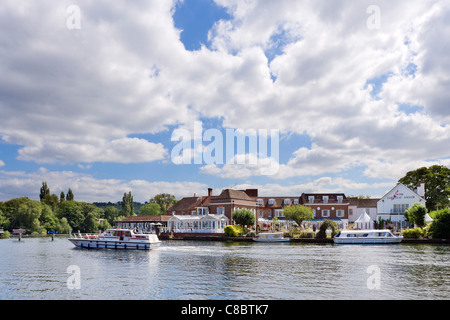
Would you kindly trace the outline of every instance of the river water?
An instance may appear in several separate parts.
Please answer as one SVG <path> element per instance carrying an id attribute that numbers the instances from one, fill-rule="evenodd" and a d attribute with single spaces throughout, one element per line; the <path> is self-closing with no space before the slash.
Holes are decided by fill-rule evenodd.
<path id="1" fill-rule="evenodd" d="M 54 241 L 49 238 L 25 238 L 20 242 L 16 239 L 0 240 L 0 300 L 54 300 L 58 299 L 83 300 L 129 300 L 246 300 L 361 299 L 365 300 L 380 299 L 450 299 L 450 245 L 401 244 L 397 245 L 349 245 L 282 243 L 276 244 L 188 241 L 163 241 L 160 248 L 152 251 L 91 250 L 76 248 L 64 237 L 56 237 Z"/>

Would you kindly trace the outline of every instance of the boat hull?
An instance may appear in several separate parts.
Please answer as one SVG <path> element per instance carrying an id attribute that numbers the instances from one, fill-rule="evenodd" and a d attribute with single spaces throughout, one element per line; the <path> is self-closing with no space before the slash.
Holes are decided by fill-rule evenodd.
<path id="1" fill-rule="evenodd" d="M 68 240 L 77 247 L 89 249 L 111 249 L 134 250 L 151 250 L 159 247 L 162 242 L 141 242 L 119 241 L 108 241 L 92 239 L 92 240 L 72 238 Z"/>
<path id="2" fill-rule="evenodd" d="M 334 238 L 334 243 L 337 244 L 397 244 L 401 242 L 402 238 L 398 237 L 398 238 L 359 238 L 361 239 L 355 238 Z"/>

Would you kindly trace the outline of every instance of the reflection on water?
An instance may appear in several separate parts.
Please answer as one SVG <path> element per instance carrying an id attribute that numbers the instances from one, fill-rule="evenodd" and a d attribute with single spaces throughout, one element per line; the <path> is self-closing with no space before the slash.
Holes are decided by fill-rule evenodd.
<path id="1" fill-rule="evenodd" d="M 450 245 L 348 245 L 283 243 L 272 244 L 228 242 L 164 241 L 159 249 L 152 251 L 89 250 L 76 248 L 66 239 L 57 237 L 54 242 L 46 238 L 27 238 L 20 242 L 16 239 L 0 240 L 0 299 L 233 299 L 238 300 L 261 299 L 450 299 Z M 72 265 L 78 266 L 80 271 L 80 289 L 70 290 L 67 285 L 68 277 L 67 268 Z M 370 276 L 379 276 L 379 289 L 370 289 L 368 283 Z M 378 266 L 380 275 L 368 274 L 369 266 Z"/>

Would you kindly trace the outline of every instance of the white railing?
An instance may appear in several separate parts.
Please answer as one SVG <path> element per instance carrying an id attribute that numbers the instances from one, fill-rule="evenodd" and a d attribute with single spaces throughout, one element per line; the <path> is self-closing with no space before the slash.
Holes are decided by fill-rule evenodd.
<path id="1" fill-rule="evenodd" d="M 99 234 L 87 233 L 72 233 L 71 236 L 72 238 L 81 239 L 98 239 Z"/>

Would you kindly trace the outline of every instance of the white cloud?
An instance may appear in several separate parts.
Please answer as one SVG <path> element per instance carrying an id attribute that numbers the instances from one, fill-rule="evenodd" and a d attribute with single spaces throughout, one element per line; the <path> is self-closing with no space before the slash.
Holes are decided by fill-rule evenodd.
<path id="1" fill-rule="evenodd" d="M 5 165 L 4 161 L 0 160 L 0 167 L 6 166 Z"/>
<path id="2" fill-rule="evenodd" d="M 134 2 L 78 1 L 81 12 L 81 30 L 68 30 L 65 25 L 67 2 L 23 2 L 20 6 L 13 0 L 2 2 L 0 25 L 11 31 L 0 36 L 1 53 L 0 110 L 5 116 L 0 118 L 0 135 L 6 143 L 22 145 L 18 159 L 42 163 L 101 162 L 143 162 L 167 159 L 167 150 L 159 143 L 129 137 L 135 133 L 158 133 L 170 126 L 190 124 L 199 116 L 223 119 L 224 126 L 229 128 L 278 129 L 283 133 L 307 134 L 313 142 L 312 148 L 300 148 L 282 165 L 276 178 L 317 175 L 342 172 L 357 166 L 365 166 L 364 175 L 371 177 L 387 177 L 418 164 L 435 162 L 446 163 L 450 142 L 448 76 L 450 61 L 448 57 L 450 32 L 447 22 L 450 14 L 449 3 L 438 0 L 421 0 L 405 2 L 377 1 L 381 11 L 381 25 L 379 30 L 368 30 L 367 25 L 369 1 L 272 1 L 215 0 L 232 15 L 231 21 L 218 21 L 208 35 L 213 51 L 205 47 L 195 52 L 186 51 L 179 39 L 180 30 L 175 29 L 172 17 L 175 1 Z M 227 178 L 247 178 L 258 174 L 259 167 L 207 165 L 200 172 Z M 399 102 L 423 106 L 423 113 L 408 114 L 398 109 Z M 369 82 L 383 76 L 387 78 L 375 99 Z M 276 42 L 282 44 L 271 62 L 266 56 Z M 406 72 L 414 64 L 416 72 Z"/>
<path id="3" fill-rule="evenodd" d="M 52 193 L 59 195 L 61 191 L 66 192 L 71 187 L 77 201 L 96 202 L 112 202 L 121 201 L 122 197 L 125 192 L 131 191 L 134 197 L 135 201 L 145 202 L 155 195 L 163 192 L 173 194 L 178 198 L 186 196 L 191 196 L 195 193 L 200 194 L 205 194 L 208 186 L 199 182 L 181 181 L 174 182 L 158 181 L 134 180 L 128 181 L 117 179 L 98 179 L 89 174 L 79 173 L 71 171 L 50 171 L 44 168 L 41 168 L 34 172 L 28 173 L 20 171 L 8 171 L 0 170 L 0 200 L 5 201 L 13 198 L 26 196 L 32 199 L 39 200 L 39 191 L 43 181 L 46 181 Z"/>

